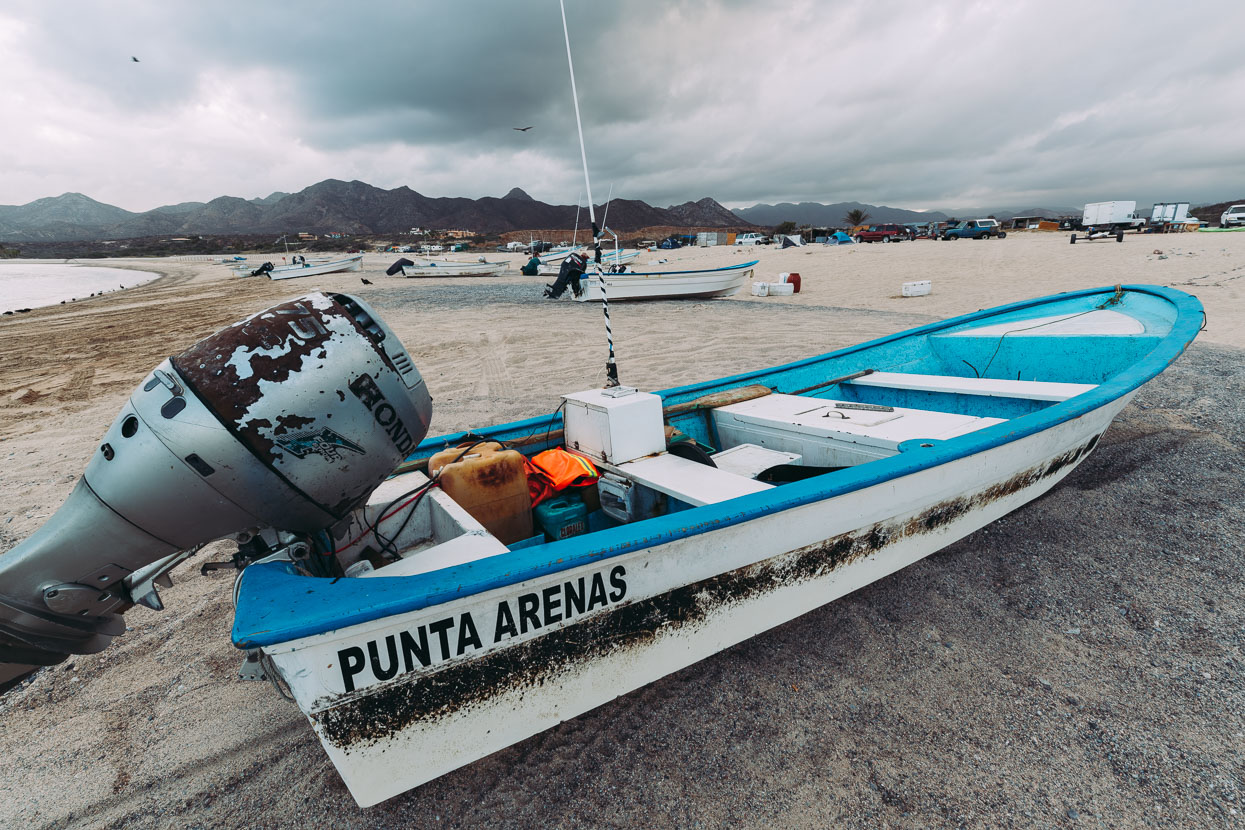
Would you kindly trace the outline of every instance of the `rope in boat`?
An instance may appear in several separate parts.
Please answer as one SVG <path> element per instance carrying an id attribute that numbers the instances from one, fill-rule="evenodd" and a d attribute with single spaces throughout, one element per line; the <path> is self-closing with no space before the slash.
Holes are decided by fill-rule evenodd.
<path id="1" fill-rule="evenodd" d="M 1040 328 L 1064 322 L 1100 310 L 1104 310 L 1110 306 L 1120 303 L 1126 291 L 1118 283 L 1114 288 L 1113 296 L 1091 309 L 1064 317 L 1046 321 L 1033 325 L 1021 327 L 1004 331 L 1000 336 L 994 350 L 984 368 L 979 372 L 974 365 L 966 360 L 962 359 L 974 372 L 979 378 L 983 378 L 997 356 L 1005 339 L 1008 335 Z"/>

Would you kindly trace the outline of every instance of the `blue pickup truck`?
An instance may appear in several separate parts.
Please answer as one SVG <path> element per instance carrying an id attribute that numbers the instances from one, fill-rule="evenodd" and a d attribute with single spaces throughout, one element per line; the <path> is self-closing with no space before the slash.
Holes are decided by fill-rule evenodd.
<path id="1" fill-rule="evenodd" d="M 945 240 L 964 238 L 982 239 L 993 236 L 1001 239 L 1006 237 L 1006 232 L 1002 230 L 997 220 L 991 219 L 975 219 L 959 222 L 944 229 L 941 238 Z"/>

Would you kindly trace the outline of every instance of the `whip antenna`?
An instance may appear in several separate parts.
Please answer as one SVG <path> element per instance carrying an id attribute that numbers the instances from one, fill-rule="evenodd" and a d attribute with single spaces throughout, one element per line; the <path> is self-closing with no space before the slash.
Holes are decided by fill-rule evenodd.
<path id="1" fill-rule="evenodd" d="M 566 20 L 564 0 L 559 0 L 567 52 L 573 100 L 585 179 L 589 214 L 592 230 L 595 270 L 602 297 L 602 306 L 605 322 L 608 350 L 606 388 L 618 386 L 619 382 L 609 313 L 606 282 L 601 266 L 601 233 L 596 222 L 587 163 L 584 139 L 575 83 L 568 28 Z"/>

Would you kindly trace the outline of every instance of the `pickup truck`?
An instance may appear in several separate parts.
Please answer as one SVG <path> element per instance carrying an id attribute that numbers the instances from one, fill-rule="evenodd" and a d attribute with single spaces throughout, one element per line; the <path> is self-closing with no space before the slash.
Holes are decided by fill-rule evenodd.
<path id="1" fill-rule="evenodd" d="M 1006 232 L 1002 230 L 997 220 L 991 219 L 977 219 L 964 221 L 948 227 L 942 233 L 942 240 L 950 240 L 964 238 L 982 239 L 993 236 L 1001 239 L 1006 237 Z"/>
<path id="2" fill-rule="evenodd" d="M 736 237 L 734 244 L 738 246 L 743 246 L 767 244 L 771 241 L 767 237 L 759 233 L 745 233 Z"/>
<path id="3" fill-rule="evenodd" d="M 877 224 L 870 226 L 866 229 L 859 232 L 856 237 L 856 242 L 895 242 L 912 239 L 913 235 L 910 229 L 905 226 L 896 224 Z"/>

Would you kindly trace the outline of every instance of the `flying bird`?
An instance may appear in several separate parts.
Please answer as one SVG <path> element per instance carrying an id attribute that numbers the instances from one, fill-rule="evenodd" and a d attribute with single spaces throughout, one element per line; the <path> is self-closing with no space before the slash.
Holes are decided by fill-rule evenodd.
<path id="1" fill-rule="evenodd" d="M 131 58 L 132 62 L 140 62 L 138 58 L 133 56 Z"/>
<path id="2" fill-rule="evenodd" d="M 511 128 L 517 131 L 526 131 L 532 129 L 534 125 L 530 125 L 532 126 L 520 127 Z"/>

